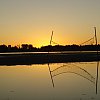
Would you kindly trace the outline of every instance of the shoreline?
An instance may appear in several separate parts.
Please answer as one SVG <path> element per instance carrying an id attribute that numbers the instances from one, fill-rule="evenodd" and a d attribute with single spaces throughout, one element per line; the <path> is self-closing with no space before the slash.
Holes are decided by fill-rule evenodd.
<path id="1" fill-rule="evenodd" d="M 26 65 L 39 64 L 54 63 L 60 63 L 75 62 L 90 62 L 99 60 L 100 62 L 100 51 L 98 54 L 98 59 L 97 56 L 97 52 L 65 52 L 59 53 L 61 52 L 53 53 L 55 52 L 45 53 L 33 53 L 29 52 L 31 53 L 21 53 L 23 54 L 18 53 L 14 54 L 15 53 L 9 54 L 11 53 L 6 53 L 0 54 L 0 66 L 3 65 L 8 65 L 6 66 L 15 65 Z"/>

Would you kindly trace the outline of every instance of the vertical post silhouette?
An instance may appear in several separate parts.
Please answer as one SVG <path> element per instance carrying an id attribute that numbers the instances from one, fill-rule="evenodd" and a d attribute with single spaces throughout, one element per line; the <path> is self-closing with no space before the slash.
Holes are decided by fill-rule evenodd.
<path id="1" fill-rule="evenodd" d="M 49 60 L 48 62 L 48 66 L 50 74 L 53 87 L 54 89 L 54 83 L 51 71 L 49 64 Z M 50 46 L 51 46 L 53 35 L 53 30 L 52 32 L 50 42 Z M 49 50 L 48 52 L 48 61 L 49 59 Z"/>
<path id="2" fill-rule="evenodd" d="M 99 71 L 98 73 L 99 68 L 99 64 L 98 53 L 98 43 L 96 31 L 96 27 L 94 27 L 95 34 L 95 38 L 97 49 L 97 66 L 96 73 L 97 71 L 96 80 L 96 95 L 98 92 L 98 77 Z"/>
<path id="3" fill-rule="evenodd" d="M 50 45 L 51 45 L 53 36 L 53 30 L 52 32 L 50 41 Z"/>

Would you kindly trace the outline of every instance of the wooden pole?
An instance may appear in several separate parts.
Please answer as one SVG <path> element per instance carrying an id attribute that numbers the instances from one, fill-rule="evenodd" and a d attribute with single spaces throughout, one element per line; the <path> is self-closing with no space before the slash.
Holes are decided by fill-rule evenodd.
<path id="1" fill-rule="evenodd" d="M 53 87 L 54 89 L 54 83 L 51 70 L 48 62 L 49 74 L 50 72 L 50 74 Z M 53 36 L 53 30 L 52 32 L 50 41 L 50 45 L 51 45 Z M 48 61 L 49 59 L 49 50 L 48 52 Z"/>
<path id="2" fill-rule="evenodd" d="M 97 71 L 96 80 L 96 95 L 98 92 L 98 77 L 99 71 L 98 73 L 99 68 L 99 64 L 98 53 L 98 44 L 96 31 L 96 27 L 94 27 L 95 33 L 95 38 L 97 50 L 97 66 L 96 73 Z"/>
<path id="3" fill-rule="evenodd" d="M 50 41 L 50 45 L 51 45 L 53 36 L 53 30 L 52 32 Z"/>

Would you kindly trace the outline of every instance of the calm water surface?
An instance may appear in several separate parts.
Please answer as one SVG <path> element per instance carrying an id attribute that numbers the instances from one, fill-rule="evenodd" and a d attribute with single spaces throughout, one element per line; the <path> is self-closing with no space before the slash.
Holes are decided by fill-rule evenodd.
<path id="1" fill-rule="evenodd" d="M 67 63 L 49 64 L 51 72 L 55 87 L 53 88 L 50 74 L 48 66 L 48 64 L 38 65 L 31 65 L 23 66 L 25 65 L 13 66 L 0 66 L 0 100 L 100 100 L 100 81 L 99 79 L 98 88 L 98 94 L 96 95 L 95 91 L 95 87 L 96 69 L 96 62 L 85 62 L 81 63 Z M 100 76 L 100 74 L 98 75 Z M 98 78 L 100 79 L 100 77 Z M 64 74 L 61 74 L 62 73 Z"/>

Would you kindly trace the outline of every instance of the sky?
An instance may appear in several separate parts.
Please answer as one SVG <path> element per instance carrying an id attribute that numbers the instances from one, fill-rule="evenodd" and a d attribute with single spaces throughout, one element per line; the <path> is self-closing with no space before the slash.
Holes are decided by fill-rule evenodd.
<path id="1" fill-rule="evenodd" d="M 45 46 L 45 45 L 49 45 L 50 38 L 52 30 L 54 31 L 53 40 L 54 41 L 62 45 L 80 44 L 94 36 L 94 28 L 92 27 L 96 26 L 97 28 L 98 43 L 100 43 L 100 17 L 100 0 L 0 0 L 0 45 L 3 44 L 9 45 L 10 44 L 14 46 L 15 45 L 20 45 L 25 43 L 30 44 L 31 44 L 36 47 Z"/>

